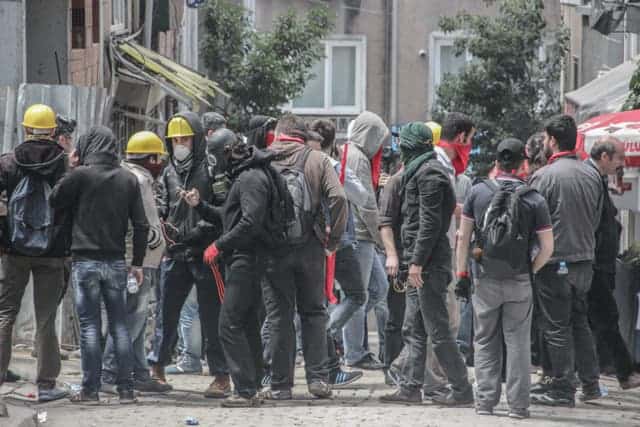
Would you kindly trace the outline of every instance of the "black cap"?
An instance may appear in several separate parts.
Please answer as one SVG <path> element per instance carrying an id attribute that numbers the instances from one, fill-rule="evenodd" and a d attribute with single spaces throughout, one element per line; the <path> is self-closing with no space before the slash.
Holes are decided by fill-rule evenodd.
<path id="1" fill-rule="evenodd" d="M 497 149 L 497 157 L 499 161 L 518 161 L 523 160 L 527 158 L 525 148 L 525 144 L 521 141 L 515 138 L 507 138 L 500 142 Z"/>

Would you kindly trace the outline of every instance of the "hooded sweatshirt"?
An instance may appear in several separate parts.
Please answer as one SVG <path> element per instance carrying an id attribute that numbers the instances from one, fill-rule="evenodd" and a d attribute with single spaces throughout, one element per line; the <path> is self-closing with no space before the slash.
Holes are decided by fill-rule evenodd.
<path id="1" fill-rule="evenodd" d="M 16 147 L 12 153 L 8 153 L 0 157 L 0 192 L 6 191 L 8 200 L 10 200 L 15 188 L 23 177 L 30 174 L 35 175 L 45 180 L 53 188 L 67 170 L 67 162 L 63 147 L 51 140 L 45 139 L 30 139 Z M 62 210 L 54 210 L 54 243 L 52 247 L 43 257 L 63 257 L 68 255 L 70 240 L 70 217 Z M 8 238 L 8 228 L 6 222 L 3 226 L 3 234 L 7 239 L 3 244 L 9 253 L 14 253 Z M 11 211 L 6 214 L 11 215 Z"/>
<path id="2" fill-rule="evenodd" d="M 170 162 L 160 179 L 161 188 L 160 195 L 161 204 L 160 208 L 161 218 L 164 223 L 164 231 L 167 242 L 167 249 L 170 256 L 186 257 L 201 260 L 205 248 L 220 235 L 221 228 L 219 224 L 213 225 L 205 221 L 198 211 L 189 207 L 179 195 L 181 190 L 197 189 L 205 202 L 213 204 L 213 196 L 212 183 L 207 169 L 206 152 L 206 143 L 202 126 L 197 114 L 190 112 L 182 112 L 173 117 L 181 117 L 187 120 L 194 132 L 192 149 L 193 157 L 191 168 L 183 172 L 179 172 L 176 166 L 171 139 L 166 139 L 166 148 L 170 158 Z"/>
<path id="3" fill-rule="evenodd" d="M 365 187 L 368 193 L 367 202 L 363 205 L 354 207 L 354 215 L 357 240 L 375 242 L 382 247 L 378 228 L 379 220 L 375 189 L 372 182 L 372 172 L 371 161 L 379 151 L 384 141 L 389 136 L 389 130 L 380 117 L 372 112 L 364 111 L 353 122 L 347 155 L 347 165 L 356 175 Z"/>
<path id="4" fill-rule="evenodd" d="M 80 138 L 76 149 L 80 160 L 80 165 L 62 178 L 53 190 L 50 200 L 52 208 L 66 210 L 72 214 L 72 238 L 71 251 L 74 259 L 84 259 L 106 261 L 124 259 L 126 250 L 125 241 L 130 220 L 133 230 L 133 251 L 131 265 L 142 266 L 147 244 L 148 226 L 137 178 L 130 172 L 120 166 L 117 142 L 111 130 L 101 125 L 90 129 L 88 133 Z"/>

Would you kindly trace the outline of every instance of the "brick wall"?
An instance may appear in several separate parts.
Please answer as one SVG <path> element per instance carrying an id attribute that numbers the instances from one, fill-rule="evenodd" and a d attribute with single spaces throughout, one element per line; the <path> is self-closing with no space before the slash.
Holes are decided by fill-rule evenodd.
<path id="1" fill-rule="evenodd" d="M 99 26 L 99 22 L 94 19 L 94 14 L 99 13 L 99 2 L 104 2 L 105 8 L 104 12 L 105 16 L 101 17 L 104 23 L 104 28 L 109 29 L 110 4 L 110 0 L 70 0 L 69 5 L 70 9 L 69 14 L 74 6 L 84 5 L 85 29 L 84 48 L 71 48 L 69 56 L 69 80 L 71 85 L 86 86 L 94 86 L 98 84 L 99 78 L 99 68 L 101 51 L 99 41 L 99 28 L 93 29 L 94 25 Z"/>

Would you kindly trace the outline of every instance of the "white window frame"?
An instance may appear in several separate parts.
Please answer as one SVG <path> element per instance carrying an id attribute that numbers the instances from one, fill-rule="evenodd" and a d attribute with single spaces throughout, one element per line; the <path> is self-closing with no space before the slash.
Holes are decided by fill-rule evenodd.
<path id="1" fill-rule="evenodd" d="M 360 35 L 358 36 L 346 36 L 330 38 L 322 41 L 325 49 L 325 60 L 324 64 L 325 70 L 324 95 L 325 106 L 321 108 L 312 108 L 294 107 L 291 101 L 286 108 L 295 114 L 302 115 L 357 115 L 366 109 L 366 76 L 367 72 L 366 55 L 366 36 Z M 333 47 L 355 47 L 356 51 L 355 84 L 355 104 L 352 106 L 332 106 L 332 57 L 331 53 Z"/>
<path id="2" fill-rule="evenodd" d="M 436 92 L 438 87 L 441 83 L 443 74 L 441 71 L 441 48 L 443 47 L 454 46 L 456 40 L 465 37 L 464 32 L 460 31 L 448 33 L 440 32 L 434 32 L 430 33 L 429 46 L 429 94 L 428 98 L 429 102 L 428 111 L 431 111 L 436 99 Z M 466 56 L 466 62 L 469 63 L 472 58 L 471 54 L 467 51 Z"/>
<path id="3" fill-rule="evenodd" d="M 130 19 L 130 10 L 131 0 L 112 0 L 111 5 L 111 31 L 117 33 L 122 33 L 128 31 L 129 27 Z M 117 20 L 114 20 L 114 13 L 117 18 Z"/>

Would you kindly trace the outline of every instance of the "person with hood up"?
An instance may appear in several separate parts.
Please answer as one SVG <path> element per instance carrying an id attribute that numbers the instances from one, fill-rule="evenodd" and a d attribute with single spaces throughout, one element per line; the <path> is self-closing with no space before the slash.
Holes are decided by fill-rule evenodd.
<path id="1" fill-rule="evenodd" d="M 261 115 L 256 115 L 251 118 L 249 122 L 248 129 L 245 133 L 247 140 L 247 144 L 251 146 L 255 146 L 260 149 L 264 149 L 270 146 L 274 140 L 275 134 L 275 130 L 278 120 L 272 117 Z"/>
<path id="2" fill-rule="evenodd" d="M 81 391 L 72 397 L 72 402 L 97 402 L 101 379 L 102 349 L 100 344 L 101 324 L 101 301 L 106 305 L 109 333 L 113 337 L 118 366 L 116 382 L 120 403 L 135 403 L 132 378 L 133 366 L 131 340 L 128 332 L 125 293 L 127 285 L 128 271 L 140 285 L 143 279 L 142 267 L 147 246 L 148 226 L 138 181 L 134 175 L 120 166 L 117 142 L 111 130 L 102 126 L 96 126 L 80 138 L 75 151 L 80 165 L 63 177 L 53 190 L 50 201 L 52 208 L 73 212 L 72 227 L 72 276 L 75 292 L 75 302 L 80 324 L 80 341 L 83 378 Z M 133 229 L 133 251 L 131 265 L 128 270 L 125 258 L 127 233 L 130 221 Z"/>
<path id="3" fill-rule="evenodd" d="M 149 302 L 158 285 L 159 267 L 165 248 L 165 243 L 158 214 L 154 191 L 155 181 L 162 171 L 163 167 L 162 157 L 166 154 L 163 141 L 155 133 L 148 131 L 140 131 L 131 136 L 126 147 L 126 160 L 122 162 L 122 167 L 132 173 L 138 179 L 145 213 L 149 223 L 149 231 L 146 255 L 143 262 L 144 278 L 138 289 L 127 293 L 127 323 L 132 343 L 134 388 L 143 392 L 165 392 L 170 390 L 171 386 L 159 382 L 150 377 L 145 351 L 145 331 L 147 323 Z M 102 382 L 103 390 L 110 386 L 115 389 L 115 381 L 118 364 L 114 347 L 113 337 L 109 335 L 106 342 L 103 360 Z M 127 263 L 131 263 L 133 244 L 130 233 L 127 237 Z"/>
<path id="4" fill-rule="evenodd" d="M 27 251 L 13 239 L 14 231 L 9 225 L 3 232 L 3 251 L 7 254 L 3 260 L 5 280 L 0 281 L 0 385 L 5 381 L 11 355 L 13 326 L 20 309 L 23 295 L 32 273 L 34 284 L 34 304 L 36 319 L 36 350 L 38 355 L 37 372 L 38 400 L 42 402 L 66 397 L 66 392 L 56 388 L 56 379 L 60 372 L 60 351 L 55 329 L 57 305 L 64 288 L 64 259 L 68 251 L 68 230 L 64 228 L 65 220 L 63 212 L 53 211 L 53 232 L 44 251 L 33 252 Z M 41 183 L 45 189 L 53 187 L 64 174 L 67 168 L 64 150 L 54 139 L 56 124 L 54 111 L 46 105 L 36 104 L 27 109 L 22 122 L 27 139 L 11 152 L 0 157 L 0 192 L 6 192 L 8 201 L 8 223 L 24 213 L 15 211 L 12 196 L 31 182 Z M 0 399 L 0 417 L 7 416 L 6 408 Z"/>
<path id="5" fill-rule="evenodd" d="M 293 200 L 300 206 L 309 208 L 304 214 L 309 223 L 300 224 L 303 232 L 298 241 L 282 253 L 270 258 L 267 265 L 264 298 L 268 317 L 271 321 L 271 334 L 272 374 L 271 389 L 264 393 L 265 399 L 288 400 L 292 398 L 295 362 L 294 313 L 296 306 L 301 319 L 303 348 L 307 383 L 311 394 L 320 398 L 331 397 L 327 367 L 327 343 L 326 328 L 328 319 L 324 292 L 326 251 L 332 252 L 336 250 L 345 229 L 348 208 L 345 194 L 329 158 L 324 154 L 306 147 L 307 130 L 304 121 L 298 117 L 290 114 L 282 117 L 277 124 L 275 141 L 270 147 L 279 157 L 271 164 L 284 175 L 285 171 L 295 171 L 298 178 L 302 177 L 307 191 L 301 191 L 299 195 L 305 200 Z M 327 237 L 322 205 L 323 200 L 326 204 L 329 220 L 330 231 Z"/>
<path id="6" fill-rule="evenodd" d="M 207 112 L 202 115 L 202 123 L 204 130 L 205 134 L 205 138 L 208 140 L 217 130 L 221 129 L 226 128 L 227 121 L 223 115 L 219 113 L 215 112 Z"/>
<path id="7" fill-rule="evenodd" d="M 210 373 L 215 379 L 205 392 L 205 397 L 216 398 L 226 398 L 231 392 L 228 370 L 218 333 L 218 322 L 221 304 L 211 270 L 203 261 L 203 253 L 208 244 L 216 238 L 221 228 L 220 224 L 212 224 L 203 219 L 201 214 L 185 202 L 186 189 L 197 189 L 203 201 L 214 202 L 211 181 L 207 170 L 205 137 L 198 115 L 190 111 L 174 115 L 167 125 L 167 141 L 166 146 L 170 160 L 161 177 L 161 219 L 167 245 L 166 255 L 160 265 L 161 311 L 159 324 L 156 329 L 152 352 L 148 355 L 153 377 L 162 382 L 166 382 L 165 367 L 170 363 L 177 337 L 177 328 L 181 310 L 194 283 L 197 290 L 199 312 L 206 339 L 206 354 Z"/>
<path id="8" fill-rule="evenodd" d="M 421 388 L 424 384 L 427 340 L 431 336 L 435 353 L 451 384 L 451 392 L 445 396 L 434 396 L 432 401 L 445 405 L 465 405 L 473 403 L 473 390 L 468 380 L 466 367 L 451 333 L 446 302 L 448 285 L 451 281 L 452 255 L 447 233 L 456 205 L 455 192 L 447 170 L 438 159 L 432 143 L 432 133 L 424 123 L 415 122 L 403 127 L 400 136 L 400 150 L 404 165 L 402 213 L 403 221 L 401 228 L 403 255 L 403 263 L 409 267 L 404 328 L 409 332 L 405 337 L 405 344 L 408 354 L 403 370 L 398 391 L 380 398 L 383 403 L 422 402 Z"/>
<path id="9" fill-rule="evenodd" d="M 379 231 L 379 217 L 376 199 L 376 190 L 381 169 L 382 147 L 384 140 L 389 137 L 389 130 L 380 117 L 372 112 L 365 111 L 354 120 L 351 129 L 349 141 L 343 148 L 346 152 L 346 166 L 352 170 L 365 187 L 368 194 L 366 204 L 353 207 L 357 245 L 355 251 L 361 274 L 361 286 L 366 292 L 366 305 L 359 308 L 343 328 L 345 355 L 345 362 L 347 366 L 368 370 L 382 369 L 383 365 L 374 355 L 365 348 L 365 324 L 366 314 L 375 307 L 381 349 L 384 345 L 383 331 L 388 317 L 386 299 L 389 286 L 384 266 L 377 252 L 377 247 L 383 247 Z"/>
<path id="10" fill-rule="evenodd" d="M 222 209 L 218 209 L 201 200 L 197 191 L 192 189 L 187 197 L 189 203 L 212 221 L 221 216 L 223 233 L 204 253 L 205 263 L 212 264 L 219 258 L 225 262 L 226 276 L 220 322 L 221 339 L 235 388 L 235 394 L 221 403 L 226 407 L 254 407 L 260 404 L 257 394 L 263 376 L 262 353 L 260 334 L 259 312 L 262 302 L 261 283 L 264 273 L 265 263 L 274 244 L 269 233 L 271 221 L 270 216 L 274 200 L 279 200 L 274 178 L 277 172 L 268 165 L 275 157 L 275 153 L 262 151 L 234 137 L 218 139 L 219 147 L 212 147 L 216 153 L 216 173 L 225 172 L 232 181 L 229 194 Z M 283 183 L 280 190 L 286 191 Z"/>

